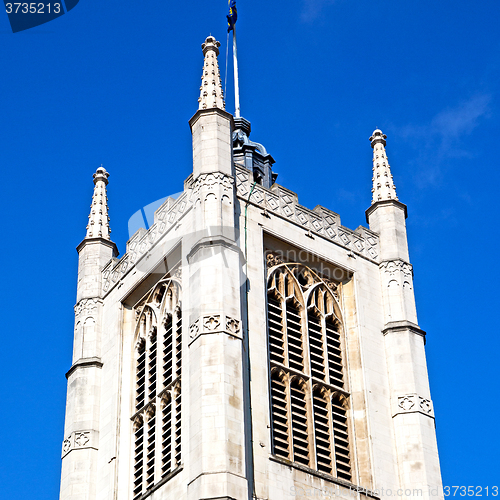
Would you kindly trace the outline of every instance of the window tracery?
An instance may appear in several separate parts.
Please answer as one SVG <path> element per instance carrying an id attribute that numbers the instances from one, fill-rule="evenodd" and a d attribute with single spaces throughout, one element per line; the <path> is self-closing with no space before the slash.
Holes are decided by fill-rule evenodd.
<path id="1" fill-rule="evenodd" d="M 182 322 L 181 289 L 178 282 L 169 278 L 163 278 L 136 307 L 135 356 L 135 396 L 133 422 L 134 450 L 133 489 L 133 498 L 138 499 L 149 489 L 179 466 L 181 462 L 181 400 L 182 348 Z"/>
<path id="2" fill-rule="evenodd" d="M 268 279 L 267 305 L 272 431 L 272 445 L 274 454 L 310 468 L 350 481 L 352 477 L 349 446 L 349 432 L 347 414 L 349 400 L 344 373 L 344 354 L 342 326 L 340 308 L 332 290 L 332 283 L 321 278 L 305 265 L 286 263 L 270 268 Z"/>

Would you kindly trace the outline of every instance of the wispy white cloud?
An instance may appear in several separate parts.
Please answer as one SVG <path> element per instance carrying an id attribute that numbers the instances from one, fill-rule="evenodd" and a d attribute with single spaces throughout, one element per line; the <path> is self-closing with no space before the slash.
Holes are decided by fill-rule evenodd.
<path id="1" fill-rule="evenodd" d="M 326 6 L 334 4 L 336 0 L 303 0 L 303 6 L 301 14 L 301 21 L 308 23 L 312 22 L 318 18 Z"/>
<path id="2" fill-rule="evenodd" d="M 416 183 L 421 187 L 439 183 L 442 179 L 443 167 L 447 159 L 472 157 L 473 153 L 467 148 L 465 137 L 472 133 L 480 124 L 482 119 L 488 117 L 490 110 L 491 94 L 477 94 L 453 107 L 447 108 L 436 114 L 426 125 L 406 125 L 400 129 L 399 133 L 411 141 L 419 151 L 412 162 L 417 167 Z"/>

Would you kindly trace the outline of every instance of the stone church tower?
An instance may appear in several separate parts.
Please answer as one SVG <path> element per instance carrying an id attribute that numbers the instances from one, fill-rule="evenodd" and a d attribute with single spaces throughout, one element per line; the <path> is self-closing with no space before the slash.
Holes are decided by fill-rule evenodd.
<path id="1" fill-rule="evenodd" d="M 86 236 L 80 245 L 73 361 L 67 374 L 68 390 L 62 457 L 61 500 L 274 500 L 330 498 L 442 497 L 441 479 L 424 349 L 425 333 L 418 327 L 406 233 L 406 206 L 398 200 L 385 149 L 387 137 L 378 129 L 370 137 L 373 154 L 373 201 L 366 213 L 369 229 L 361 226 L 353 231 L 341 225 L 339 215 L 320 205 L 311 210 L 299 204 L 297 195 L 276 183 L 272 157 L 262 145 L 250 140 L 250 122 L 226 113 L 217 61 L 219 42 L 209 36 L 203 45 L 204 62 L 199 108 L 190 121 L 193 140 L 193 169 L 178 199 L 169 198 L 155 213 L 154 224 L 133 234 L 121 259 L 110 235 L 106 189 L 109 174 L 101 166 L 94 175 L 94 191 Z"/>

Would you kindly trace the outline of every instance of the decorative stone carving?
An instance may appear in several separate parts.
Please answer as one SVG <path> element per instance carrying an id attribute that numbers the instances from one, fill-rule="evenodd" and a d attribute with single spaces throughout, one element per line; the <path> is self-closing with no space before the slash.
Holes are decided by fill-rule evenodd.
<path id="1" fill-rule="evenodd" d="M 199 333 L 199 320 L 197 320 L 192 324 L 190 325 L 189 330 L 190 334 L 190 338 L 193 339 L 197 337 Z"/>
<path id="2" fill-rule="evenodd" d="M 428 400 L 423 398 L 419 396 L 419 400 L 420 408 L 421 411 L 427 414 L 432 414 L 433 411 L 432 404 L 431 400 Z"/>
<path id="3" fill-rule="evenodd" d="M 269 251 L 266 255 L 266 264 L 268 269 L 277 265 L 285 263 L 280 255 L 279 257 L 276 253 L 270 252 Z"/>
<path id="4" fill-rule="evenodd" d="M 224 332 L 230 335 L 241 338 L 241 321 L 239 320 L 225 315 L 221 317 L 222 316 L 218 314 L 204 316 L 198 319 L 191 324 L 189 328 L 190 339 L 190 343 L 192 342 L 201 335 L 212 334 L 220 332 Z"/>
<path id="5" fill-rule="evenodd" d="M 197 200 L 200 196 L 201 189 L 204 188 L 207 193 L 215 193 L 217 187 L 222 189 L 218 192 L 227 193 L 231 192 L 234 183 L 234 179 L 232 176 L 228 176 L 220 172 L 212 172 L 214 173 L 200 174 L 192 186 L 192 201 Z"/>
<path id="6" fill-rule="evenodd" d="M 355 231 L 340 226 L 340 219 L 338 215 L 321 206 L 317 206 L 313 211 L 299 204 L 295 193 L 275 184 L 269 190 L 259 185 L 255 185 L 249 202 L 263 208 L 267 216 L 267 210 L 298 225 L 306 230 L 308 235 L 318 234 L 375 261 L 379 252 L 378 243 L 378 236 L 367 228 L 359 228 Z M 236 172 L 237 194 L 241 199 L 247 200 L 253 184 L 252 174 L 243 167 L 236 165 Z"/>
<path id="7" fill-rule="evenodd" d="M 79 432 L 75 433 L 75 447 L 84 447 L 90 440 L 90 432 Z"/>
<path id="8" fill-rule="evenodd" d="M 85 430 L 81 431 L 76 431 L 72 433 L 67 437 L 63 440 L 62 447 L 62 458 L 70 452 L 70 451 L 79 449 L 92 448 L 97 449 L 97 438 L 98 434 L 94 431 L 90 430 Z"/>
<path id="9" fill-rule="evenodd" d="M 96 298 L 91 298 L 89 299 L 84 299 L 79 302 L 74 306 L 75 314 L 76 318 L 91 316 L 95 316 L 97 313 L 98 304 L 101 303 L 101 300 Z"/>
<path id="10" fill-rule="evenodd" d="M 409 394 L 405 395 L 397 396 L 397 401 L 395 410 L 393 413 L 393 417 L 399 414 L 414 413 L 421 413 L 434 418 L 434 415 L 432 401 L 416 394 Z"/>
<path id="11" fill-rule="evenodd" d="M 234 334 L 234 335 L 239 333 L 240 331 L 240 322 L 237 320 L 226 316 L 226 329 L 229 333 Z"/>
<path id="12" fill-rule="evenodd" d="M 401 260 L 395 260 L 391 261 L 385 261 L 379 264 L 379 268 L 384 271 L 387 276 L 391 277 L 397 277 L 401 275 L 405 278 L 412 278 L 413 274 L 413 270 L 412 265 L 408 263 Z"/>
<path id="13" fill-rule="evenodd" d="M 410 411 L 415 405 L 415 404 L 411 397 L 406 396 L 402 398 L 398 398 L 399 402 L 398 406 L 405 411 Z"/>
<path id="14" fill-rule="evenodd" d="M 210 316 L 204 317 L 204 319 L 203 324 L 205 329 L 209 331 L 212 331 L 216 329 L 220 326 L 220 316 L 218 315 L 212 315 L 214 316 Z"/>
<path id="15" fill-rule="evenodd" d="M 63 455 L 67 453 L 71 448 L 71 440 L 68 438 L 64 440 L 63 443 L 62 451 Z"/>

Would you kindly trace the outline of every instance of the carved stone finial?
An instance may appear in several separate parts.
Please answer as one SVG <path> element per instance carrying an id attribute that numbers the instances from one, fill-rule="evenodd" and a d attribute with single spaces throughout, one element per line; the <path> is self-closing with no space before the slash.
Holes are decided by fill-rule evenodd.
<path id="1" fill-rule="evenodd" d="M 94 191 L 93 196 L 87 229 L 86 238 L 103 238 L 109 240 L 111 231 L 109 225 L 108 207 L 106 190 L 109 174 L 101 165 L 93 175 L 94 187 Z"/>
<path id="2" fill-rule="evenodd" d="M 381 201 L 393 199 L 394 200 L 398 200 L 394 183 L 385 149 L 387 136 L 379 129 L 376 129 L 370 138 L 371 146 L 373 149 L 373 187 L 372 191 L 373 195 L 372 200 L 372 204 Z"/>
<path id="3" fill-rule="evenodd" d="M 204 57 L 204 62 L 202 78 L 202 84 L 200 88 L 199 109 L 210 109 L 214 108 L 225 109 L 225 105 L 220 74 L 217 57 L 219 53 L 220 43 L 212 36 L 208 36 L 202 46 Z"/>

